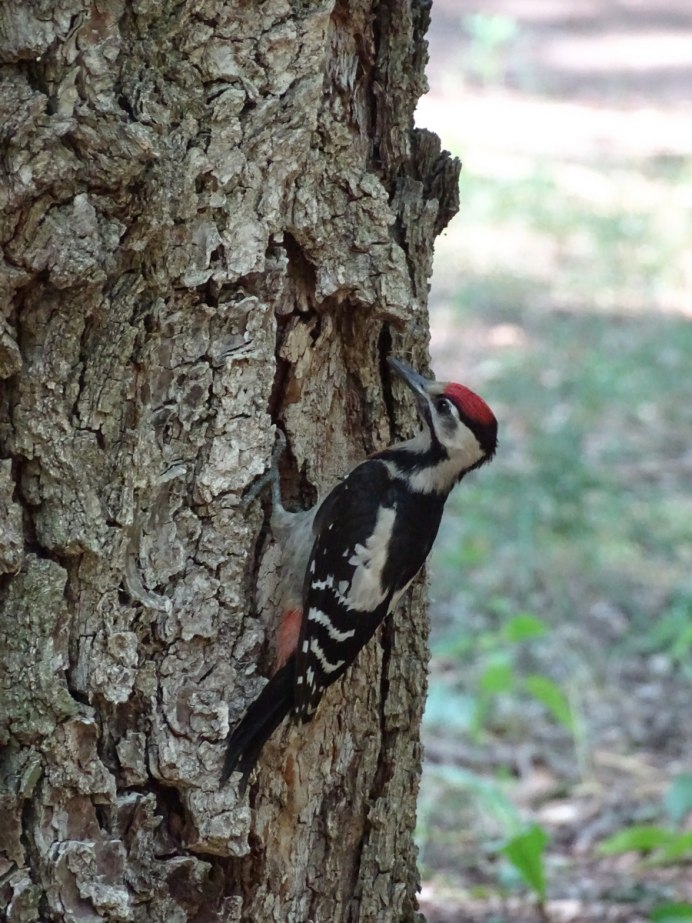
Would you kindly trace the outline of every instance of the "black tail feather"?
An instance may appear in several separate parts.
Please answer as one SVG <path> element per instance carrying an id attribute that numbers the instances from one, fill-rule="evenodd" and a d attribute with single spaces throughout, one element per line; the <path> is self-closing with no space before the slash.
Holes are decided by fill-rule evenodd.
<path id="1" fill-rule="evenodd" d="M 250 774 L 265 743 L 291 709 L 293 702 L 294 656 L 287 662 L 271 679 L 254 702 L 250 705 L 241 721 L 229 735 L 226 755 L 220 779 L 221 785 L 225 784 L 233 772 L 239 772 L 243 775 L 239 785 L 240 794 L 244 792 Z"/>

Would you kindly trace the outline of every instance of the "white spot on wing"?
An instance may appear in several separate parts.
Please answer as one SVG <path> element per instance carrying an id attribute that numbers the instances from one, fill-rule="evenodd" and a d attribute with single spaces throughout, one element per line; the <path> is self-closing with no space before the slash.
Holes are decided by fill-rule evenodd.
<path id="1" fill-rule="evenodd" d="M 346 608 L 350 606 L 348 595 L 350 585 L 348 581 L 340 581 L 339 586 L 335 588 L 333 575 L 329 575 L 324 580 L 314 580 L 311 584 L 311 590 L 329 590 L 338 602 Z M 322 624 L 327 624 L 327 621 L 322 621 Z M 320 621 L 320 619 L 315 620 Z"/>
<path id="2" fill-rule="evenodd" d="M 344 660 L 340 660 L 335 663 L 331 663 L 326 657 L 317 640 L 313 638 L 310 644 L 310 652 L 317 658 L 326 674 L 334 672 L 344 665 L 345 661 Z"/>
<path id="3" fill-rule="evenodd" d="M 344 631 L 339 631 L 333 624 L 327 615 L 319 609 L 312 607 L 308 613 L 308 620 L 321 625 L 326 628 L 328 634 L 331 639 L 338 642 L 342 642 L 347 640 L 355 635 L 355 629 Z"/>
<path id="4" fill-rule="evenodd" d="M 311 587 L 316 590 L 333 589 L 333 576 L 329 574 L 325 579 L 321 580 L 316 580 L 312 582 Z"/>
<path id="5" fill-rule="evenodd" d="M 396 517 L 396 507 L 383 507 L 378 514 L 373 532 L 364 545 L 360 544 L 356 545 L 349 562 L 355 569 L 347 599 L 348 608 L 364 611 L 373 611 L 386 598 L 387 590 L 383 589 L 382 576 L 387 559 L 389 545 Z"/>

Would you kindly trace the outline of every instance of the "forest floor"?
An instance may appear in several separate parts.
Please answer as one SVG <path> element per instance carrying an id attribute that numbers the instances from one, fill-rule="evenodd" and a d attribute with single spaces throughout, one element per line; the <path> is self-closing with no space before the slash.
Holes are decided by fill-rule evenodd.
<path id="1" fill-rule="evenodd" d="M 430 570 L 432 663 L 425 726 L 426 759 L 419 811 L 421 907 L 429 923 L 505 923 L 692 920 L 692 314 L 692 6 L 687 2 L 556 0 L 435 0 L 430 38 L 429 93 L 421 102 L 417 122 L 440 133 L 444 146 L 463 159 L 460 213 L 438 243 L 431 301 L 433 366 L 438 376 L 463 381 L 484 395 L 500 419 L 500 447 L 494 464 L 471 476 L 451 499 Z M 511 841 L 518 852 L 510 862 L 504 849 Z"/>

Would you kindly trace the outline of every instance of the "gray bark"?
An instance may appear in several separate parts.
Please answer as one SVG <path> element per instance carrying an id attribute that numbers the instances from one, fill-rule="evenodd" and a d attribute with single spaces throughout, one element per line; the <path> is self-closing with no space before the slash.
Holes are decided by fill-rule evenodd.
<path id="1" fill-rule="evenodd" d="M 426 624 L 421 583 L 344 680 L 330 690 L 310 727 L 281 729 L 267 747 L 249 801 L 218 785 L 225 735 L 263 684 L 271 658 L 272 576 L 277 556 L 265 534 L 262 503 L 243 509 L 241 494 L 267 466 L 277 421 L 290 439 L 283 489 L 305 506 L 364 455 L 411 428 L 413 416 L 402 394 L 385 391 L 382 358 L 391 349 L 424 366 L 427 340 L 426 298 L 433 239 L 455 210 L 458 164 L 441 153 L 435 136 L 412 130 L 412 112 L 424 85 L 426 4 L 413 1 L 223 3 L 219 0 L 36 0 L 0 8 L 2 167 L 0 301 L 0 739 L 0 909 L 10 921 L 407 921 L 415 918 L 416 868 L 412 837 L 420 763 L 419 725 L 425 686 Z"/>

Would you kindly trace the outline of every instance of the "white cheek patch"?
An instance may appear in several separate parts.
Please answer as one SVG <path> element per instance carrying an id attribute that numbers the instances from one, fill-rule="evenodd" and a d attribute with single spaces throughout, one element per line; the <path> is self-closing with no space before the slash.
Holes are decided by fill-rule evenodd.
<path id="1" fill-rule="evenodd" d="M 436 435 L 440 443 L 447 451 L 450 457 L 456 466 L 462 468 L 467 468 L 471 467 L 483 458 L 485 454 L 473 432 L 462 422 L 458 418 L 455 410 L 447 420 L 447 425 L 437 417 L 434 422 Z"/>
<path id="2" fill-rule="evenodd" d="M 459 455 L 464 459 L 466 465 L 471 466 L 483 458 L 484 453 L 476 437 L 471 430 L 460 422 L 447 445 L 449 451 Z"/>

